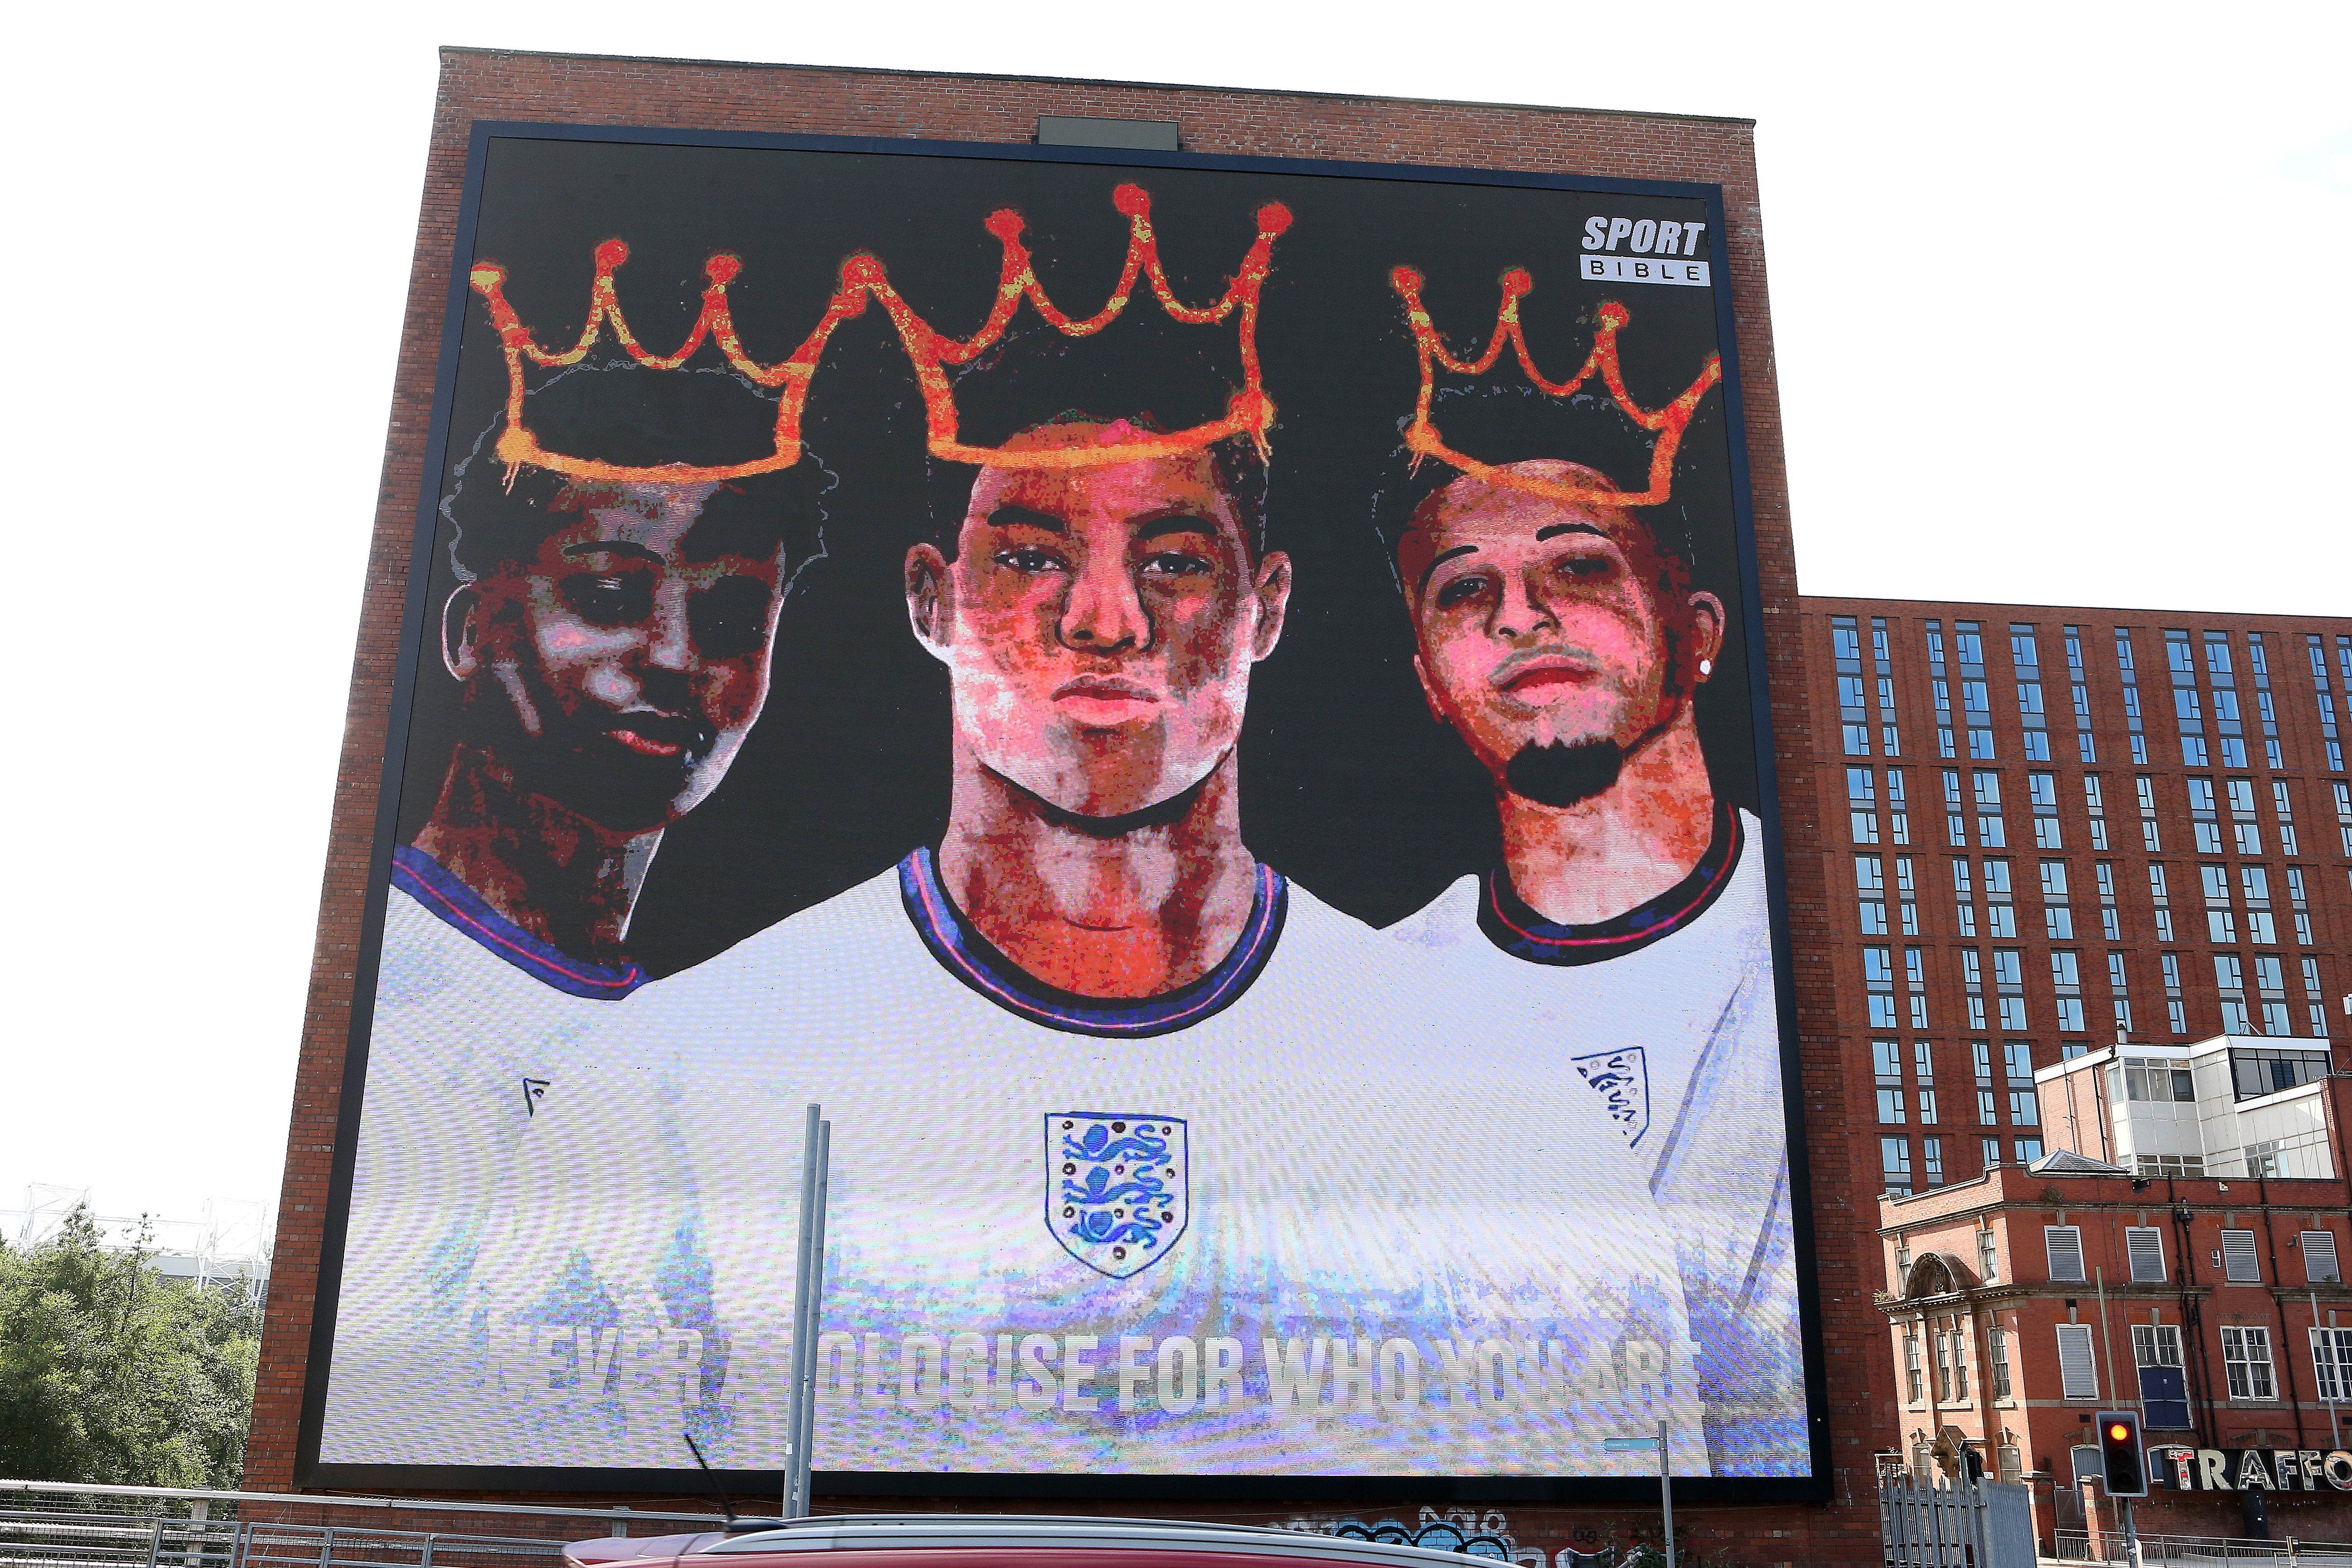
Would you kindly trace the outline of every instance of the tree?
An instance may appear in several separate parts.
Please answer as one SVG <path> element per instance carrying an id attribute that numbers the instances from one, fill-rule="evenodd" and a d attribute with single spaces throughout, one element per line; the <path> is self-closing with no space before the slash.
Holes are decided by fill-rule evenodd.
<path id="1" fill-rule="evenodd" d="M 163 1276 L 146 1257 L 144 1232 L 131 1251 L 109 1250 L 86 1209 L 77 1208 L 55 1238 L 29 1250 L 13 1250 L 0 1241 L 0 1474 L 26 1479 L 230 1489 L 239 1479 L 257 1363 L 260 1312 L 243 1294 L 201 1290 Z"/>

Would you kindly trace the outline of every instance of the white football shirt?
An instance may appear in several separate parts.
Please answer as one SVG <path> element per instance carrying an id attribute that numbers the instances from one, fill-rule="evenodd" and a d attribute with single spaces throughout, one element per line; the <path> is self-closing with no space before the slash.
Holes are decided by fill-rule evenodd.
<path id="1" fill-rule="evenodd" d="M 614 1463 L 688 1464 L 677 1433 L 709 1415 L 702 1378 L 718 1384 L 724 1364 L 703 1354 L 712 1331 L 706 1268 L 673 1226 L 656 1248 L 637 1245 L 627 1224 L 674 1211 L 655 1171 L 595 1150 L 608 1131 L 644 1125 L 646 1074 L 613 1069 L 580 1047 L 590 1029 L 644 981 L 643 971 L 577 962 L 512 925 L 429 858 L 405 847 L 395 854 L 370 1039 L 320 1453 L 322 1463 L 565 1465 L 582 1440 L 603 1441 L 625 1406 L 638 1410 L 643 1453 Z M 627 1238 L 632 1289 L 610 1289 L 599 1269 L 616 1232 Z M 618 1357 L 631 1356 L 634 1376 L 610 1379 L 614 1395 L 584 1400 L 577 1392 Z"/>
<path id="2" fill-rule="evenodd" d="M 1559 927 L 1526 908 L 1503 877 L 1466 877 L 1388 932 L 1505 1005 L 1529 1012 L 1544 1048 L 1527 1066 L 1583 1082 L 1610 1113 L 1674 1227 L 1693 1325 L 1710 1454 L 1717 1475 L 1801 1475 L 1810 1469 L 1779 1026 L 1763 860 L 1755 817 L 1719 805 L 1713 840 L 1689 878 L 1657 898 L 1600 926 Z"/>
<path id="3" fill-rule="evenodd" d="M 818 1100 L 834 1124 L 815 1465 L 835 1470 L 1307 1474 L 1646 1473 L 1654 1458 L 1603 1452 L 1602 1438 L 1674 1429 L 1683 1473 L 1705 1473 L 1684 1306 L 1671 1237 L 1597 1097 L 1528 1056 L 1518 1026 L 1438 971 L 1262 868 L 1250 924 L 1224 962 L 1181 990 L 1139 1002 L 1097 1002 L 1043 988 L 988 946 L 944 896 L 927 850 L 646 992 L 605 1020 L 598 1054 L 651 1069 L 665 1131 L 630 1152 L 684 1151 L 678 1200 L 709 1253 L 715 1318 L 730 1334 L 721 1464 L 775 1468 L 783 1461 L 803 1107 Z"/>

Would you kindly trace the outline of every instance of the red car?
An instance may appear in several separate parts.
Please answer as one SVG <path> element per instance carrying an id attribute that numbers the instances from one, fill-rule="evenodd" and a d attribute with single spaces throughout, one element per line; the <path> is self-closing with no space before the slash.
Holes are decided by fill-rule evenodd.
<path id="1" fill-rule="evenodd" d="M 1463 1561 L 1453 1553 L 1266 1528 L 1198 1522 L 1050 1516 L 919 1514 L 815 1517 L 759 1528 L 645 1538 L 603 1538 L 574 1542 L 564 1549 L 568 1568 L 656 1568 L 669 1563 L 683 1568 L 816 1568 L 805 1553 L 856 1552 L 855 1568 L 1308 1568 L 1314 1564 L 1430 1568 Z"/>

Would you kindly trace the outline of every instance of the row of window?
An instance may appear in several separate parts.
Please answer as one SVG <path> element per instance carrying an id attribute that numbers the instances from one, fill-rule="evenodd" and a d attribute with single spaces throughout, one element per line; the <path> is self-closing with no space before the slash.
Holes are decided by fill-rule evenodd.
<path id="1" fill-rule="evenodd" d="M 2263 795 L 2252 779 L 2193 775 L 2186 780 L 2196 854 L 2261 856 L 2265 839 L 2256 804 Z M 1952 847 L 2009 847 L 2000 770 L 1941 771 L 1945 841 Z M 1846 769 L 1850 837 L 1858 846 L 1881 843 L 1878 769 L 1852 763 Z M 2034 848 L 2065 848 L 2057 774 L 2030 771 L 2026 779 Z M 2279 853 L 2292 858 L 2307 854 L 2294 813 L 2290 780 L 2271 780 L 2267 793 Z M 1885 770 L 1887 836 L 1896 846 L 1914 843 L 1906 770 L 1891 766 Z M 2082 778 L 2091 849 L 2111 849 L 2105 776 L 2087 773 Z M 2152 854 L 2164 852 L 2153 776 L 2137 775 L 2135 782 L 2141 850 Z M 2352 858 L 2352 781 L 2327 781 L 2342 853 Z"/>
<path id="2" fill-rule="evenodd" d="M 2175 1428 L 2190 1424 L 2182 1378 L 2181 1329 L 2176 1324 L 2131 1324 L 2135 1361 L 2150 1427 Z M 2221 1325 L 2219 1332 L 2228 1397 L 2241 1402 L 2275 1402 L 2279 1397 L 2270 1329 L 2258 1325 Z M 2316 1397 L 2329 1404 L 2352 1399 L 2352 1329 L 2315 1326 L 2309 1328 Z M 2094 1401 L 2101 1398 L 2092 1324 L 2056 1324 L 2063 1399 Z M 2006 1347 L 1996 1345 L 1995 1362 L 2006 1384 Z M 1994 1330 L 1996 1342 L 2005 1331 Z"/>
<path id="3" fill-rule="evenodd" d="M 2271 869 L 2259 864 L 2241 864 L 2233 879 L 2227 865 L 2203 862 L 2196 868 L 2207 919 L 2208 941 L 2223 946 L 2237 943 L 2242 915 L 2246 942 L 2262 946 L 2283 945 L 2279 931 L 2285 931 L 2292 945 L 2315 946 L 2307 881 L 2301 867 L 2286 867 L 2275 890 L 2285 907 L 2277 907 Z M 1980 867 L 1970 858 L 1953 857 L 1948 862 L 1953 933 L 1968 939 L 1982 934 L 2012 940 L 2018 936 L 2013 862 L 2006 857 L 1984 857 Z M 2076 938 L 2073 880 L 2068 861 L 2044 858 L 2037 867 L 2044 935 L 2054 942 Z M 1890 935 L 1887 909 L 1890 894 L 1886 857 L 1861 852 L 1853 858 L 1859 921 L 1864 935 Z M 1894 856 L 1892 894 L 1902 935 L 1921 935 L 1918 900 L 1920 889 L 1915 857 Z M 2093 885 L 2084 892 L 2096 896 L 2102 934 L 2109 942 L 2123 941 L 2123 915 L 2114 862 L 2095 862 Z M 2165 863 L 2152 862 L 2146 868 L 2157 941 L 2175 942 L 2171 878 Z"/>
<path id="4" fill-rule="evenodd" d="M 2163 1228 L 2157 1226 L 2126 1226 L 2124 1233 L 2131 1282 L 2164 1284 L 2170 1278 L 2165 1255 Z M 2061 1225 L 2043 1226 L 2049 1279 L 2052 1282 L 2088 1283 L 2080 1226 Z M 2337 1284 L 2343 1282 L 2336 1237 L 2327 1230 L 2299 1231 L 2293 1246 L 2303 1257 L 2305 1284 Z M 2220 1258 L 2225 1279 L 2231 1283 L 2263 1283 L 2256 1232 L 2251 1229 L 2223 1228 Z"/>
<path id="5" fill-rule="evenodd" d="M 2284 768 L 2273 689 L 2268 634 L 2245 633 L 2252 715 L 2242 705 L 2230 633 L 2202 633 L 2205 670 L 2201 689 L 2191 633 L 2182 628 L 2164 632 L 2180 755 L 2188 766 L 2251 767 L 2249 741 L 2260 741 L 2263 763 L 2274 771 Z M 1997 760 L 1982 624 L 1956 620 L 1948 653 L 1941 620 L 1926 622 L 1938 757 L 1958 758 L 1958 735 L 1965 731 L 1969 759 Z M 1844 752 L 1849 755 L 1882 754 L 1902 756 L 1886 619 L 1871 618 L 1871 679 L 1864 677 L 1861 629 L 1856 616 L 1833 616 L 1832 631 Z M 2009 628 L 2014 688 L 2026 761 L 2053 759 L 2036 626 L 2013 622 Z M 2063 633 L 2076 754 L 2084 764 L 2097 763 L 2081 627 L 2069 625 Z M 2137 766 L 2151 762 L 2132 632 L 2113 628 L 2131 761 Z M 2345 768 L 2326 637 L 2305 633 L 2329 772 Z M 2352 694 L 2352 637 L 2338 635 L 2333 639 L 2340 682 Z"/>
<path id="6" fill-rule="evenodd" d="M 2317 957 L 2228 952 L 2210 954 L 2226 1035 L 2294 1036 L 2299 1022 L 2313 1038 L 2328 1037 L 2327 1006 Z M 1958 949 L 1967 1030 L 2022 1034 L 2038 1026 L 2029 1019 L 2022 951 L 2005 948 L 1985 949 Z M 1934 1028 L 1926 985 L 1927 949 L 1906 946 L 1899 981 L 1893 947 L 1867 943 L 1862 950 L 1868 1028 L 1878 1030 Z M 2050 973 L 2049 1019 L 2060 1034 L 2089 1033 L 2080 951 L 2053 948 L 2047 954 Z M 2126 953 L 2111 951 L 2105 955 L 2112 1026 L 2128 1035 L 2136 1029 Z M 2167 952 L 2157 955 L 2169 1031 L 2178 1037 L 2189 1033 L 2180 953 Z M 2288 999 L 2289 965 L 2302 986 L 2301 1019 Z M 1994 934 L 2015 936 L 2014 927 L 1995 927 Z M 2069 1058 L 2085 1047 L 2065 1050 Z"/>
<path id="7" fill-rule="evenodd" d="M 2189 1426 L 2188 1407 L 2179 1371 L 2183 1364 L 2179 1324 L 2131 1324 L 2134 1357 L 2151 1426 L 2170 1428 Z M 2250 1402 L 2276 1402 L 2278 1394 L 2270 1330 L 2259 1325 L 2222 1325 L 2219 1334 L 2229 1398 Z M 2352 1399 L 2352 1329 L 2315 1326 L 2309 1328 L 2317 1398 L 2330 1404 Z M 2100 1397 L 2093 1324 L 2055 1324 L 2063 1399 L 2095 1401 Z M 1934 1395 L 1938 1404 L 1969 1400 L 1969 1334 L 1958 1329 L 1931 1332 Z M 1995 1327 L 1986 1336 L 1993 1399 L 2014 1396 L 2008 1330 Z M 1912 1405 L 1926 1403 L 1929 1373 L 1920 1335 L 1913 1333 L 1903 1339 L 1906 1393 Z M 2168 1400 L 2159 1395 L 2176 1390 L 2181 1396 Z"/>
<path id="8" fill-rule="evenodd" d="M 1916 1187 L 1912 1142 L 1906 1137 L 1881 1136 L 1883 1191 L 1894 1196 L 1909 1196 Z M 1919 1139 L 1920 1162 L 1917 1172 L 1921 1185 L 1930 1190 L 1947 1184 L 1946 1141 L 1942 1134 L 1930 1134 Z M 2019 1137 L 2011 1142 L 2013 1163 L 2023 1166 L 2042 1158 L 2045 1151 L 2039 1137 Z M 1988 1168 L 2002 1163 L 2002 1139 L 1984 1136 L 1981 1140 L 1981 1159 Z M 1928 1112 L 1923 1120 L 1933 1121 L 1932 1090 Z"/>

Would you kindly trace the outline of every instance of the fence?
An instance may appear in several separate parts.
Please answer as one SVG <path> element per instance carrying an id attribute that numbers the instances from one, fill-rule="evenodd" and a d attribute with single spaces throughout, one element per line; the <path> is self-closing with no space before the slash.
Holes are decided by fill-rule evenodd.
<path id="1" fill-rule="evenodd" d="M 1908 1475 L 1892 1475 L 1883 1479 L 1879 1497 L 1884 1562 L 1887 1568 L 2035 1568 L 2036 1552 L 2028 1494 L 2021 1485 L 1965 1480 L 1949 1486 L 1927 1485 Z"/>
<path id="2" fill-rule="evenodd" d="M 353 1499 L 262 1493 L 212 1492 L 0 1480 L 0 1568 L 555 1568 L 565 1542 L 599 1535 L 682 1532 L 719 1527 L 720 1520 L 709 1514 L 470 1503 L 433 1500 Z"/>
<path id="3" fill-rule="evenodd" d="M 2142 1568 L 2218 1568 L 2225 1564 L 2255 1563 L 2292 1565 L 2295 1568 L 2352 1568 L 2352 1544 L 2328 1542 L 2153 1535 L 2140 1536 Z M 2092 1550 L 2087 1531 L 2056 1531 L 2053 1544 L 2057 1559 L 2065 1562 L 2125 1563 L 2123 1537 L 2118 1531 L 2105 1531 L 2101 1541 L 2104 1555 Z"/>

